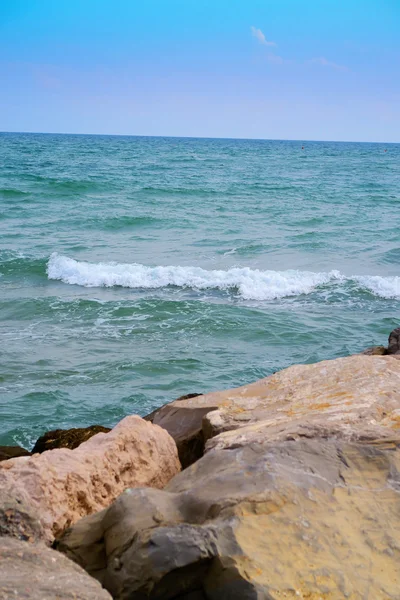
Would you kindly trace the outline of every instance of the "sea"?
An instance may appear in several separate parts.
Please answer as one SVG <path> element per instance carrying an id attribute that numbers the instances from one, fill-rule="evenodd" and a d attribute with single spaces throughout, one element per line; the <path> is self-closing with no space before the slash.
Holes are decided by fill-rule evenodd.
<path id="1" fill-rule="evenodd" d="M 101 424 L 110 427 L 129 414 L 144 415 L 161 405 L 187 393 L 202 393 L 244 385 L 294 364 L 314 362 L 354 354 L 371 345 L 385 344 L 390 330 L 400 325 L 400 144 L 287 141 L 2 133 L 0 137 L 0 444 L 18 444 L 30 449 L 38 436 L 48 430 Z"/>

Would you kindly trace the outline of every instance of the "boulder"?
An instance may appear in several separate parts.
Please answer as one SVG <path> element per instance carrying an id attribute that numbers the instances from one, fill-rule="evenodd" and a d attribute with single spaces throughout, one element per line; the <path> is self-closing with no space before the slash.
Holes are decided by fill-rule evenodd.
<path id="1" fill-rule="evenodd" d="M 108 506 L 124 489 L 134 486 L 146 486 L 162 488 L 180 469 L 176 446 L 173 440 L 166 431 L 136 416 L 130 416 L 123 419 L 110 433 L 99 433 L 73 450 L 65 449 L 57 449 L 27 457 L 22 457 L 5 461 L 0 464 L 0 515 L 5 505 L 5 511 L 10 509 L 10 497 L 22 506 L 29 507 L 29 516 L 33 512 L 40 517 L 40 524 L 46 540 L 50 541 L 78 519 Z M 16 529 L 18 537 L 24 526 L 20 523 Z M 11 536 L 15 528 L 10 527 Z"/>
<path id="2" fill-rule="evenodd" d="M 28 497 L 21 498 L 14 494 L 14 490 L 5 488 L 0 491 L 0 536 L 8 536 L 17 538 L 25 541 L 44 540 L 46 537 L 44 529 L 41 523 L 39 514 L 32 505 Z"/>
<path id="3" fill-rule="evenodd" d="M 382 346 L 374 346 L 366 349 L 359 354 L 366 355 L 386 355 L 388 354 L 387 349 L 386 347 Z"/>
<path id="4" fill-rule="evenodd" d="M 48 548 L 43 544 L 31 544 L 8 538 L 0 538 L 0 600 L 9 600 L 14 599 L 24 600 L 111 600 L 109 593 L 101 587 L 99 583 L 88 575 L 85 571 L 61 554 Z"/>
<path id="5" fill-rule="evenodd" d="M 237 389 L 219 393 L 221 397 L 218 410 L 208 413 L 203 420 L 202 427 L 207 449 L 229 447 L 268 440 L 290 439 L 340 436 L 350 441 L 392 438 L 400 432 L 400 363 L 387 356 L 353 356 L 307 365 L 295 365 L 257 382 Z"/>
<path id="6" fill-rule="evenodd" d="M 191 400 L 202 395 L 196 393 L 192 393 L 179 397 L 174 401 L 164 405 L 143 418 L 166 429 L 176 442 L 178 450 L 179 458 L 183 468 L 185 468 L 197 460 L 203 455 L 204 447 L 204 441 L 201 424 L 202 418 L 210 409 L 207 406 L 206 410 L 201 406 L 197 407 L 195 403 L 191 404 Z M 189 401 L 189 411 L 185 401 Z"/>
<path id="7" fill-rule="evenodd" d="M 186 425 L 190 436 L 197 427 L 207 441 L 204 456 L 172 479 L 164 490 L 141 488 L 127 490 L 107 509 L 79 521 L 57 541 L 57 547 L 99 580 L 117 600 L 279 600 L 286 598 L 309 600 L 364 600 L 367 591 L 370 598 L 400 600 L 400 363 L 389 356 L 366 356 L 358 355 L 311 365 L 297 365 L 248 386 L 184 400 L 162 408 L 159 414 L 172 423 Z"/>
<path id="8" fill-rule="evenodd" d="M 32 454 L 37 453 L 41 453 L 45 451 L 60 448 L 65 448 L 74 449 L 97 433 L 108 433 L 112 429 L 98 425 L 94 425 L 84 428 L 74 428 L 65 430 L 59 429 L 53 431 L 47 432 L 38 438 L 32 451 Z"/>
<path id="9" fill-rule="evenodd" d="M 395 328 L 390 334 L 388 340 L 388 347 L 380 346 L 374 346 L 366 349 L 360 354 L 371 355 L 389 355 L 393 356 L 396 355 L 400 355 L 400 328 Z"/>
<path id="10" fill-rule="evenodd" d="M 397 328 L 391 332 L 389 336 L 387 352 L 390 355 L 399 355 L 400 353 L 400 328 Z"/>
<path id="11" fill-rule="evenodd" d="M 2 461 L 21 456 L 29 456 L 31 453 L 25 449 L 19 446 L 0 446 L 0 462 Z"/>
<path id="12" fill-rule="evenodd" d="M 77 522 L 57 543 L 57 548 L 76 561 L 101 582 L 116 600 L 277 600 L 284 598 L 304 600 L 375 599 L 398 600 L 400 587 L 400 439 L 369 442 L 350 442 L 339 437 L 332 438 L 303 439 L 256 443 L 229 449 L 213 450 L 174 478 L 164 490 L 138 488 L 125 491 L 108 509 Z"/>
<path id="13" fill-rule="evenodd" d="M 293 435 L 315 437 L 315 427 L 323 434 L 326 421 L 333 427 L 347 431 L 349 438 L 376 435 L 372 433 L 372 427 L 384 427 L 383 435 L 392 435 L 386 431 L 400 429 L 400 363 L 389 356 L 354 355 L 349 357 L 307 365 L 295 365 L 254 383 L 234 389 L 211 393 L 185 400 L 175 401 L 160 408 L 153 416 L 153 422 L 166 429 L 176 441 L 184 468 L 194 462 L 204 451 L 205 441 L 208 448 L 213 447 L 211 439 L 225 431 L 241 429 L 238 433 L 232 433 L 229 444 L 236 444 L 239 435 L 245 435 L 244 428 L 248 431 L 251 425 L 257 433 L 257 441 L 264 441 L 267 435 L 275 436 L 281 427 L 289 423 L 299 428 L 298 432 L 292 431 Z"/>

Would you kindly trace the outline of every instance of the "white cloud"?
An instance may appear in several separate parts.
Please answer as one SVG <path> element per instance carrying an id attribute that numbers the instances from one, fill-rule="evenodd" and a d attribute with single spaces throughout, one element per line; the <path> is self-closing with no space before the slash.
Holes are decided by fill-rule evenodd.
<path id="1" fill-rule="evenodd" d="M 254 37 L 262 44 L 266 46 L 276 46 L 276 43 L 272 41 L 268 41 L 265 36 L 261 29 L 258 29 L 253 26 L 251 28 L 251 32 Z"/>
<path id="2" fill-rule="evenodd" d="M 289 61 L 287 61 L 281 57 L 282 56 L 272 54 L 268 54 L 267 59 L 269 63 L 280 65 L 285 63 Z"/>
<path id="3" fill-rule="evenodd" d="M 310 60 L 306 61 L 310 64 L 317 64 L 326 67 L 332 68 L 339 71 L 347 71 L 349 70 L 346 66 L 340 65 L 334 62 L 330 61 L 323 57 L 318 57 L 320 58 L 314 58 Z"/>

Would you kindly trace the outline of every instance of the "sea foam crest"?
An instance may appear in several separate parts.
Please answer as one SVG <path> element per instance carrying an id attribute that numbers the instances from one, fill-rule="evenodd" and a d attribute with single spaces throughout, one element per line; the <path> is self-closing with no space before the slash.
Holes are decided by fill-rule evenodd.
<path id="1" fill-rule="evenodd" d="M 48 263 L 47 271 L 49 279 L 57 279 L 69 284 L 73 284 L 89 287 L 109 287 L 118 286 L 130 288 L 154 289 L 173 286 L 203 290 L 208 289 L 219 289 L 223 290 L 236 289 L 244 299 L 253 299 L 257 300 L 277 298 L 308 293 L 317 286 L 327 283 L 333 279 L 340 278 L 340 274 L 336 270 L 329 273 L 318 273 L 295 271 L 264 271 L 247 268 L 233 268 L 226 270 L 206 270 L 198 267 L 164 266 L 150 267 L 139 264 L 95 263 L 79 261 L 53 253 Z"/>
<path id="2" fill-rule="evenodd" d="M 337 271 L 315 273 L 306 271 L 289 270 L 285 271 L 262 270 L 247 268 L 233 268 L 226 270 L 206 270 L 198 267 L 186 266 L 164 266 L 150 267 L 140 264 L 100 263 L 89 263 L 53 253 L 48 261 L 47 272 L 49 279 L 61 280 L 65 283 L 89 287 L 112 287 L 116 286 L 140 289 L 155 289 L 170 286 L 200 290 L 212 289 L 229 290 L 237 290 L 241 297 L 248 300 L 267 300 L 310 293 L 319 286 L 336 281 L 341 284 L 347 281 L 355 282 L 358 286 L 384 298 L 400 298 L 400 277 L 358 276 L 346 277 Z"/>

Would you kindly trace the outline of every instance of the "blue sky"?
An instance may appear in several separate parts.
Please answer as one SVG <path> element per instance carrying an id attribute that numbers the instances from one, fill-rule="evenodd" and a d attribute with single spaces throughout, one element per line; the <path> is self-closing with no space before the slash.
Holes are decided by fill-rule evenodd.
<path id="1" fill-rule="evenodd" d="M 311 139 L 400 142 L 400 0 L 41 0 L 0 0 L 0 131 L 21 131 L 289 139 Z"/>

